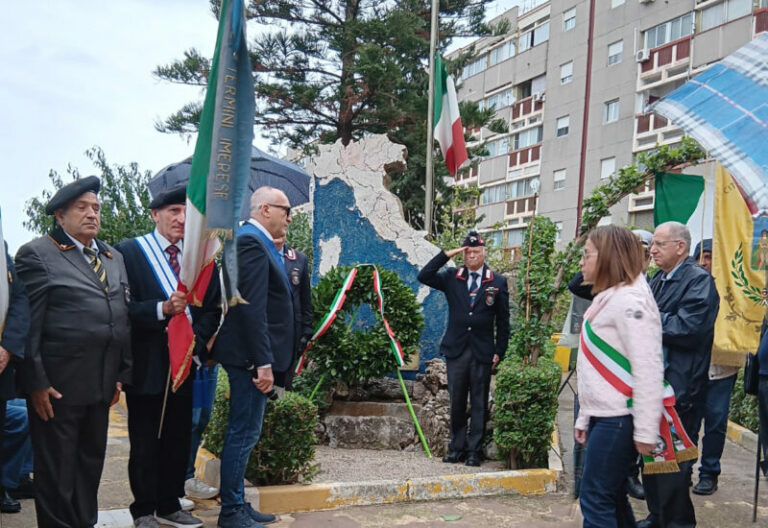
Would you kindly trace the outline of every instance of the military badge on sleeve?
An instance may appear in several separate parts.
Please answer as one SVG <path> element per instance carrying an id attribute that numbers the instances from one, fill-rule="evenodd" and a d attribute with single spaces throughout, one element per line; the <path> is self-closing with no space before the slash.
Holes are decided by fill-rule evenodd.
<path id="1" fill-rule="evenodd" d="M 485 290 L 485 301 L 486 305 L 490 307 L 495 304 L 495 299 L 499 289 L 495 287 L 487 287 Z"/>
<path id="2" fill-rule="evenodd" d="M 299 268 L 292 268 L 290 275 L 291 279 L 291 283 L 295 286 L 298 286 L 300 282 L 300 272 Z"/>

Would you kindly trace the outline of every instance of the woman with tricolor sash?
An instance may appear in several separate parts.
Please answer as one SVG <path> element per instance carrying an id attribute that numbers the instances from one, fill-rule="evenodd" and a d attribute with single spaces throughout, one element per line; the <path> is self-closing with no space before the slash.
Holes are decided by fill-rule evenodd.
<path id="1" fill-rule="evenodd" d="M 627 469 L 637 450 L 650 463 L 665 463 L 664 453 L 674 453 L 671 446 L 658 446 L 660 435 L 664 395 L 661 322 L 659 313 L 643 272 L 644 254 L 642 246 L 630 230 L 616 226 L 599 227 L 591 233 L 583 249 L 580 264 L 585 283 L 591 283 L 595 299 L 584 315 L 577 365 L 580 409 L 575 425 L 575 439 L 586 446 L 586 458 L 581 485 L 580 501 L 585 527 L 634 527 L 636 522 L 626 494 Z"/>

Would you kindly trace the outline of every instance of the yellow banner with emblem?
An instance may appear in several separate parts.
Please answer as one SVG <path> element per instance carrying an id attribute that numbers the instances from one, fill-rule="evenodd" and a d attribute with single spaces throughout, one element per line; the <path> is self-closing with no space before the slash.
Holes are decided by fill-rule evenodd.
<path id="1" fill-rule="evenodd" d="M 732 177 L 721 165 L 716 164 L 715 214 L 713 239 L 712 272 L 720 298 L 720 307 L 715 326 L 712 363 L 725 366 L 743 366 L 747 352 L 753 353 L 757 350 L 763 316 L 768 305 L 768 290 L 765 283 L 768 278 L 768 217 L 758 217 L 754 219 L 738 187 Z"/>

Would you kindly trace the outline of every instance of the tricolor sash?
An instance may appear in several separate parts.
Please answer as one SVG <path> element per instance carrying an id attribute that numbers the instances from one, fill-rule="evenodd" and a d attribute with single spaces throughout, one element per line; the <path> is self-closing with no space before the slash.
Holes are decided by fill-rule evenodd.
<path id="1" fill-rule="evenodd" d="M 672 473 L 679 471 L 679 463 L 697 458 L 698 451 L 689 438 L 674 407 L 675 403 L 674 391 L 670 384 L 664 380 L 663 411 L 659 426 L 659 431 L 655 448 L 650 455 L 643 455 L 644 465 L 643 474 Z M 595 333 L 587 319 L 583 324 L 580 339 L 580 352 L 584 357 L 609 384 L 627 398 L 627 407 L 632 408 L 633 380 L 630 361 Z"/>
<path id="2" fill-rule="evenodd" d="M 167 299 L 177 290 L 178 279 L 172 269 L 159 242 L 153 232 L 134 238 L 143 253 L 159 284 Z M 191 324 L 192 316 L 188 306 L 187 305 L 185 312 Z"/>

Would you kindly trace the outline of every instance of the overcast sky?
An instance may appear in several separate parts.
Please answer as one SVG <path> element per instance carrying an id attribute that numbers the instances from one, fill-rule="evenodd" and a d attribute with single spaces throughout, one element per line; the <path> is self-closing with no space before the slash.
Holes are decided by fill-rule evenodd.
<path id="1" fill-rule="evenodd" d="M 161 82 L 151 75 L 155 67 L 181 57 L 184 50 L 194 46 L 208 56 L 215 46 L 216 22 L 210 13 L 208 0 L 26 0 L 4 3 L 0 25 L 0 123 L 3 129 L 0 147 L 0 204 L 4 236 L 11 253 L 34 236 L 23 228 L 25 202 L 50 186 L 47 173 L 52 169 L 64 176 L 70 163 L 86 175 L 97 172 L 83 152 L 95 145 L 102 147 L 110 165 L 138 162 L 140 169 L 155 172 L 190 155 L 194 147 L 194 137 L 189 143 L 180 136 L 158 133 L 152 124 L 190 101 L 201 98 L 200 89 Z M 516 0 L 500 0 L 488 13 L 493 17 Z"/>

